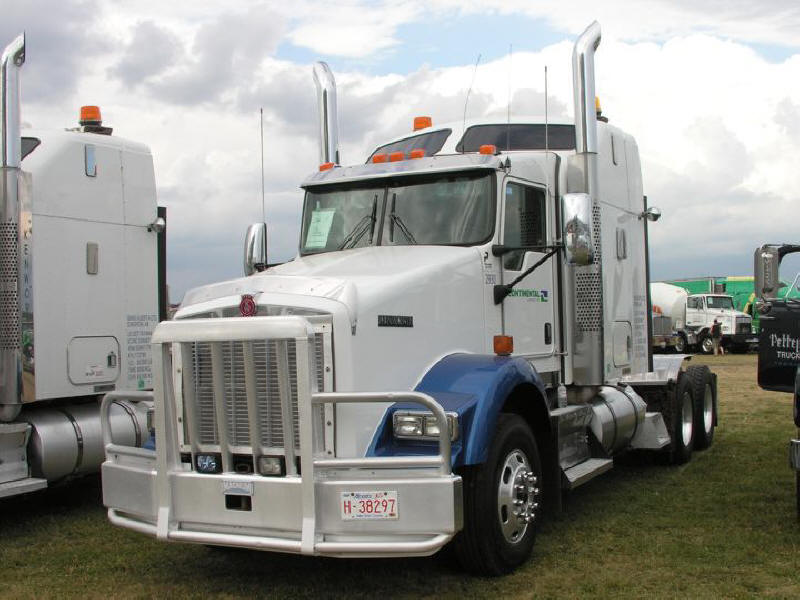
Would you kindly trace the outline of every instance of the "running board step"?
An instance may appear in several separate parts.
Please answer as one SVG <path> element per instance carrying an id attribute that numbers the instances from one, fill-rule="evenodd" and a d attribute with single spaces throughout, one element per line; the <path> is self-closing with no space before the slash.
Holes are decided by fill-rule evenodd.
<path id="1" fill-rule="evenodd" d="M 602 458 L 591 458 L 587 460 L 563 471 L 567 481 L 567 488 L 573 489 L 589 481 L 595 477 L 609 470 L 613 467 L 613 460 Z"/>
<path id="2" fill-rule="evenodd" d="M 31 477 L 24 479 L 0 484 L 0 498 L 4 498 L 26 493 L 33 492 L 47 487 L 47 480 L 42 478 L 36 478 Z"/>

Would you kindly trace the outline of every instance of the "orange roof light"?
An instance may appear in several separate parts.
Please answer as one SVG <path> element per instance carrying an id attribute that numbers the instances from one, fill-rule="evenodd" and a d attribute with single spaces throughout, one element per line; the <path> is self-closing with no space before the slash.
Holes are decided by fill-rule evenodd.
<path id="1" fill-rule="evenodd" d="M 388 158 L 388 154 L 382 153 L 384 154 L 377 154 L 373 155 L 372 160 L 373 163 L 383 163 L 387 162 Z"/>
<path id="2" fill-rule="evenodd" d="M 324 171 L 332 169 L 335 165 L 335 163 L 331 162 L 326 162 L 328 163 L 324 163 L 319 166 L 319 171 Z"/>
<path id="3" fill-rule="evenodd" d="M 82 106 L 80 110 L 80 116 L 79 120 L 80 124 L 98 124 L 102 122 L 100 108 L 97 106 Z"/>
<path id="4" fill-rule="evenodd" d="M 495 145 L 490 144 L 480 145 L 479 152 L 480 154 L 493 155 L 497 154 L 497 149 Z"/>
<path id="5" fill-rule="evenodd" d="M 413 130 L 416 131 L 420 129 L 427 128 L 432 126 L 432 118 L 429 116 L 416 116 L 413 121 Z"/>
<path id="6" fill-rule="evenodd" d="M 405 159 L 405 154 L 401 151 L 397 151 L 399 152 L 393 152 L 389 154 L 389 161 L 392 162 L 401 161 Z"/>
<path id="7" fill-rule="evenodd" d="M 496 335 L 493 339 L 494 352 L 498 355 L 503 356 L 511 355 L 513 352 L 513 337 L 504 335 Z"/>
<path id="8" fill-rule="evenodd" d="M 414 149 L 409 152 L 408 158 L 410 159 L 414 159 L 423 158 L 425 155 L 425 150 L 423 149 Z"/>

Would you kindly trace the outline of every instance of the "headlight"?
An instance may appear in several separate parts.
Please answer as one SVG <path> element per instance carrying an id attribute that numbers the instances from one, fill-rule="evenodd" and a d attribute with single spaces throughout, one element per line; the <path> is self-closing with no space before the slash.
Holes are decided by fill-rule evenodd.
<path id="1" fill-rule="evenodd" d="M 393 432 L 395 437 L 401 439 L 438 440 L 440 432 L 437 419 L 432 413 L 425 411 L 398 411 L 393 414 Z M 457 440 L 459 434 L 458 417 L 456 413 L 446 412 L 451 442 Z"/>

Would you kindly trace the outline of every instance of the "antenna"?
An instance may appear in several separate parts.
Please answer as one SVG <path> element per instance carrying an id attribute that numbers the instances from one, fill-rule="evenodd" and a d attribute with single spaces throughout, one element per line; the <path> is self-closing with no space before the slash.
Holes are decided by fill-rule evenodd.
<path id="1" fill-rule="evenodd" d="M 261 156 L 261 184 L 262 206 L 262 222 L 266 222 L 265 211 L 265 189 L 264 166 L 264 146 L 263 123 L 263 106 L 260 110 L 260 134 Z"/>
<path id="2" fill-rule="evenodd" d="M 462 123 L 462 137 L 465 130 L 465 125 L 467 109 L 468 102 L 472 87 L 473 86 L 477 69 L 481 56 L 479 53 L 473 70 L 472 79 L 466 95 L 465 102 L 463 118 Z"/>
<path id="3" fill-rule="evenodd" d="M 548 152 L 549 151 L 548 110 L 548 94 L 547 67 L 545 64 L 544 71 L 544 87 L 545 119 L 545 151 Z"/>
<path id="4" fill-rule="evenodd" d="M 512 69 L 513 45 L 509 43 L 508 75 L 508 88 L 507 111 L 507 120 L 506 141 L 505 150 L 510 151 L 510 125 L 511 105 Z"/>

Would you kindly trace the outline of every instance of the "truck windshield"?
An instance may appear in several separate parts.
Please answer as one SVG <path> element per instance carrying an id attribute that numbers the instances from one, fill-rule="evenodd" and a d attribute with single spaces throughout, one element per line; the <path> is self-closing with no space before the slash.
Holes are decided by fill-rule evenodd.
<path id="1" fill-rule="evenodd" d="M 312 189 L 307 191 L 304 206 L 300 254 L 304 255 L 374 245 L 472 245 L 486 242 L 494 232 L 494 198 L 491 174 L 473 174 L 416 178 L 408 182 L 393 180 L 380 187 L 337 187 L 333 189 Z"/>
<path id="2" fill-rule="evenodd" d="M 726 309 L 733 310 L 733 302 L 732 298 L 725 296 L 708 296 L 707 299 L 708 308 L 719 309 Z"/>

